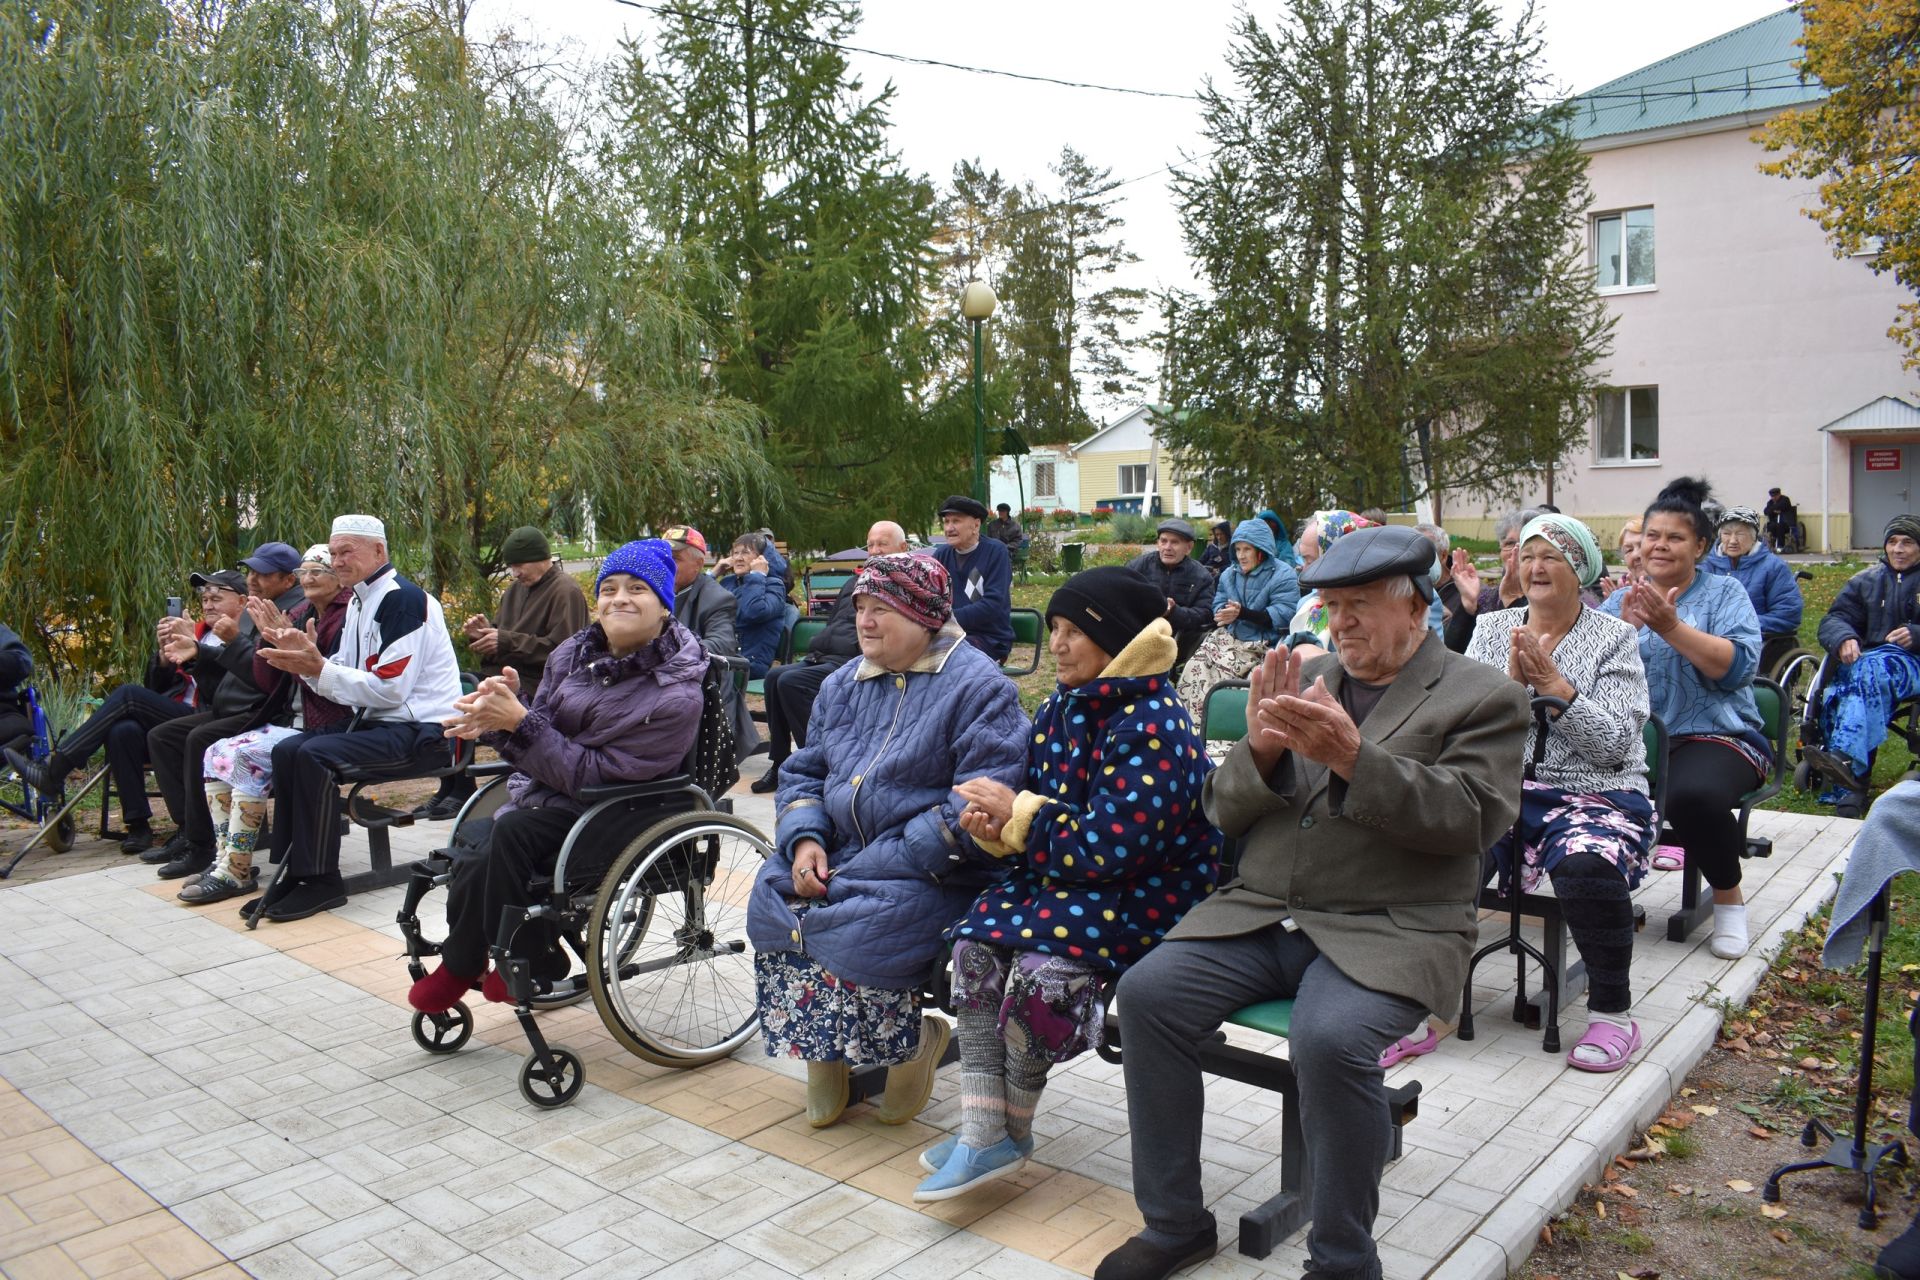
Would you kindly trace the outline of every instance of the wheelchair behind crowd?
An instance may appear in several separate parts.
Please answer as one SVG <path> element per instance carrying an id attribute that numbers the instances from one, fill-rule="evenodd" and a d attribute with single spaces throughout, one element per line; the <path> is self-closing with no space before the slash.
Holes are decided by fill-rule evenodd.
<path id="1" fill-rule="evenodd" d="M 706 677 L 701 734 L 678 774 L 645 782 L 586 788 L 578 797 L 586 806 L 566 836 L 552 874 L 534 883 L 532 906 L 504 910 L 489 950 L 531 1047 L 518 1078 L 521 1095 L 539 1107 L 557 1107 L 572 1101 L 584 1084 L 584 1065 L 578 1053 L 545 1040 L 535 1013 L 591 999 L 611 1036 L 629 1051 L 660 1066 L 689 1067 L 726 1057 L 757 1030 L 756 990 L 745 916 L 753 880 L 772 845 L 756 827 L 724 811 L 717 799 L 738 777 L 723 698 L 738 659 L 715 658 Z M 456 858 L 478 856 L 481 826 L 506 802 L 510 764 L 478 764 L 470 772 L 486 780 L 456 818 L 451 845 L 415 865 L 399 916 L 412 977 L 421 980 L 440 946 L 423 935 L 418 911 L 428 892 L 448 884 Z M 430 1053 L 452 1053 L 472 1036 L 473 1015 L 462 1002 L 444 1014 L 414 1014 L 413 1038 Z M 532 958 L 553 938 L 569 965 L 564 975 Z"/>
<path id="2" fill-rule="evenodd" d="M 1799 650 L 1786 667 L 1780 681 L 1792 699 L 1796 726 L 1794 780 L 1795 787 L 1804 792 L 1817 792 L 1828 786 L 1851 787 L 1851 779 L 1838 775 L 1834 769 L 1821 767 L 1827 737 L 1822 722 L 1822 704 L 1830 681 L 1837 678 L 1838 660 L 1834 655 Z M 1894 707 L 1887 730 L 1898 737 L 1916 759 L 1920 759 L 1920 698 L 1909 698 Z M 1920 780 L 1920 766 L 1907 771 L 1902 780 Z M 1869 760 L 1877 759 L 1877 750 Z"/>
<path id="3" fill-rule="evenodd" d="M 34 825 L 37 829 L 0 869 L 0 879 L 7 878 L 30 850 L 43 846 L 53 853 L 67 853 L 74 844 L 78 824 L 71 813 L 72 803 L 62 792 L 39 792 L 13 770 L 0 763 L 0 809 Z M 24 709 L 31 726 L 28 737 L 0 744 L 22 750 L 33 760 L 44 760 L 52 749 L 53 731 L 36 690 L 30 685 L 22 690 Z"/>

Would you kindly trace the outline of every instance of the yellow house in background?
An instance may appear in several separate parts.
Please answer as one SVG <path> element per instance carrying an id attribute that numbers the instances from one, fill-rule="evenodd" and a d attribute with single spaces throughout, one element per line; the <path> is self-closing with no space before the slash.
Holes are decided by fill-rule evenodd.
<path id="1" fill-rule="evenodd" d="M 1101 506 L 1152 513 L 1157 502 L 1160 514 L 1205 519 L 1212 514 L 1206 502 L 1177 483 L 1173 456 L 1155 437 L 1148 408 L 1142 405 L 1124 414 L 1068 450 L 1077 464 L 1081 510 L 1090 511 Z"/>

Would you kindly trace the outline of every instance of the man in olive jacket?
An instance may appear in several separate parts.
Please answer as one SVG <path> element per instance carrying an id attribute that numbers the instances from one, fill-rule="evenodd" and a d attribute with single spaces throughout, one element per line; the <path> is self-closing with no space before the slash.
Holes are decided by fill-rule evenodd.
<path id="1" fill-rule="evenodd" d="M 1200 1158 L 1203 1092 L 1198 1049 L 1237 1008 L 1280 997 L 1295 1000 L 1289 1038 L 1311 1175 L 1310 1275 L 1372 1279 L 1382 1274 L 1372 1235 L 1390 1132 L 1380 1053 L 1424 1016 L 1456 1014 L 1474 941 L 1483 853 L 1508 830 L 1519 810 L 1528 706 L 1524 690 L 1502 672 L 1451 653 L 1426 629 L 1433 545 L 1410 529 L 1380 528 L 1349 534 L 1300 575 L 1303 584 L 1320 590 L 1335 652 L 1302 663 L 1277 650 L 1250 674 L 1249 732 L 1206 785 L 1206 815 L 1241 847 L 1236 876 L 1196 908 L 1121 981 L 1118 994 L 1136 1197 L 1148 1228 L 1102 1261 L 1097 1280 L 1156 1280 L 1213 1252 L 1216 1228 L 1201 1191 Z"/>

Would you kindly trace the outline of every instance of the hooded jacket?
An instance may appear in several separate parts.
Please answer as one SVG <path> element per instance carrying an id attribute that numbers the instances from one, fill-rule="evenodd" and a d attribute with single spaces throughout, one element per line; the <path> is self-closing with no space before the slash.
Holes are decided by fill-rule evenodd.
<path id="1" fill-rule="evenodd" d="M 1025 783 L 998 841 L 981 841 L 981 849 L 1004 859 L 1004 877 L 981 895 L 949 936 L 1079 959 L 1112 971 L 1134 963 L 1215 886 L 1222 838 L 1202 810 L 1202 789 L 1211 767 L 1203 741 L 1168 677 L 1176 647 L 1166 620 L 1152 621 L 1092 680 L 1078 687 L 1060 686 L 1036 714 L 1028 741 Z"/>
<path id="2" fill-rule="evenodd" d="M 32 676 L 34 666 L 29 651 L 20 637 L 4 624 L 0 624 L 0 711 L 25 703 L 25 686 Z"/>
<path id="3" fill-rule="evenodd" d="M 1220 575 L 1213 600 L 1213 610 L 1218 611 L 1231 601 L 1242 605 L 1242 613 L 1227 629 L 1236 639 L 1274 644 L 1284 637 L 1300 598 L 1298 579 L 1292 568 L 1276 558 L 1276 545 L 1270 527 L 1258 517 L 1239 523 L 1232 536 L 1231 544 L 1245 543 L 1262 552 L 1264 559 L 1250 574 L 1242 570 L 1235 559 Z"/>
<path id="4" fill-rule="evenodd" d="M 1858 573 L 1842 588 L 1818 626 L 1818 640 L 1824 650 L 1834 654 L 1848 638 L 1858 641 L 1864 650 L 1885 643 L 1888 633 L 1899 628 L 1920 625 L 1920 565 L 1903 573 L 1895 571 L 1883 555 L 1879 564 Z M 1917 648 L 1911 641 L 1907 647 L 1911 653 Z"/>
<path id="5" fill-rule="evenodd" d="M 701 642 L 677 620 L 669 620 L 659 637 L 624 657 L 613 657 L 599 623 L 592 624 L 553 650 L 530 712 L 514 732 L 483 734 L 481 738 L 516 768 L 508 783 L 509 799 L 499 812 L 540 807 L 578 814 L 587 808 L 577 797 L 583 787 L 646 781 L 676 772 L 694 744 L 702 708 L 702 681 L 710 662 Z"/>
<path id="6" fill-rule="evenodd" d="M 768 859 L 755 884 L 749 907 L 748 932 L 756 951 L 801 951 L 841 981 L 897 989 L 918 986 L 941 947 L 943 934 L 998 871 L 957 825 L 962 802 L 952 791 L 960 781 L 985 776 L 1018 788 L 1025 762 L 1028 727 L 1012 683 L 951 619 L 922 657 L 903 673 L 892 673 L 864 658 L 844 664 L 825 679 L 814 706 L 806 745 L 780 765 L 775 856 Z M 818 840 L 828 853 L 829 892 L 802 915 L 791 909 L 793 845 L 804 837 Z"/>
<path id="7" fill-rule="evenodd" d="M 768 573 L 750 572 L 720 579 L 720 585 L 737 600 L 735 627 L 741 654 L 749 660 L 751 679 L 763 678 L 773 663 L 785 630 L 787 602 L 782 580 Z"/>
<path id="8" fill-rule="evenodd" d="M 1710 573 L 1735 578 L 1746 591 L 1756 612 L 1762 636 L 1797 633 L 1802 619 L 1804 603 L 1791 566 L 1762 542 L 1756 542 L 1753 548 L 1736 562 L 1717 550 L 1705 558 L 1703 569 Z"/>

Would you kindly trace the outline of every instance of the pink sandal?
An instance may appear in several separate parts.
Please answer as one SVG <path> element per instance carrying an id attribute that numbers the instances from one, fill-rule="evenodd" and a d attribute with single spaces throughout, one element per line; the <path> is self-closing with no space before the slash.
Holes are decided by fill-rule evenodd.
<path id="1" fill-rule="evenodd" d="M 1643 1042 L 1637 1022 L 1630 1023 L 1630 1033 L 1625 1033 L 1614 1024 L 1602 1021 L 1594 1021 L 1589 1024 L 1584 1034 L 1567 1055 L 1568 1064 L 1577 1069 L 1594 1073 L 1612 1073 L 1624 1067 Z M 1575 1055 L 1582 1046 L 1597 1049 L 1606 1056 L 1604 1061 L 1597 1063 L 1585 1061 Z"/>
<path id="2" fill-rule="evenodd" d="M 1385 1050 L 1380 1057 L 1380 1064 L 1383 1069 L 1391 1068 L 1403 1059 L 1429 1054 L 1437 1048 L 1439 1038 L 1437 1030 L 1429 1026 L 1426 1036 L 1416 1041 L 1409 1037 L 1401 1037 Z"/>
<path id="3" fill-rule="evenodd" d="M 1657 845 L 1654 850 L 1651 861 L 1652 869 L 1659 871 L 1679 871 L 1685 868 L 1685 851 L 1683 847 L 1674 845 Z"/>

